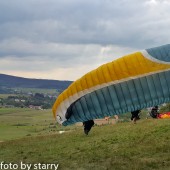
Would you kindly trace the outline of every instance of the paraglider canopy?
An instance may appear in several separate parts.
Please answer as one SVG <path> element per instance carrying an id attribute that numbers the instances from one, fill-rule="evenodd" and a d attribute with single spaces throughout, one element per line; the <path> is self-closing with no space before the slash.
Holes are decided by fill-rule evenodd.
<path id="1" fill-rule="evenodd" d="M 98 118 L 102 118 L 106 116 L 111 116 L 134 111 L 168 102 L 170 101 L 170 44 L 148 49 L 124 56 L 118 59 L 103 65 L 94 70 L 89 72 L 79 79 L 71 84 L 65 91 L 60 94 L 53 106 L 53 112 L 54 116 L 60 124 L 67 125 L 78 122 L 83 122 L 88 120 L 92 120 Z"/>
<path id="2" fill-rule="evenodd" d="M 170 112 L 165 112 L 167 113 L 162 113 L 158 115 L 158 118 L 164 119 L 165 118 L 170 118 Z"/>

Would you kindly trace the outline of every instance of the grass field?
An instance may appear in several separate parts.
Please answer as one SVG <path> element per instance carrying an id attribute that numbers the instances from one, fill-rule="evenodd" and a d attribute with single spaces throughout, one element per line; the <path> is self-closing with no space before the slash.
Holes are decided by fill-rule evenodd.
<path id="1" fill-rule="evenodd" d="M 26 108 L 0 108 L 0 141 L 4 141 L 8 140 L 21 138 L 27 136 L 32 136 L 58 133 L 59 131 L 66 130 L 71 130 L 76 129 L 81 127 L 73 126 L 75 125 L 71 126 L 63 127 L 65 126 L 56 125 L 56 123 L 53 117 L 51 109 L 45 110 L 37 110 Z M 131 117 L 130 113 L 128 113 L 119 116 L 121 120 L 124 120 L 124 122 L 129 121 L 130 115 Z M 142 119 L 144 119 L 146 114 L 144 110 L 141 116 Z"/>
<path id="2" fill-rule="evenodd" d="M 39 93 L 48 94 L 46 93 L 51 94 L 58 94 L 57 90 L 55 89 L 49 89 L 35 88 L 11 88 L 15 91 L 18 91 L 24 93 L 30 93 L 28 92 L 35 93 Z"/>
<path id="3" fill-rule="evenodd" d="M 0 161 L 4 161 L 7 163 L 15 163 L 19 165 L 21 161 L 25 163 L 33 164 L 38 163 L 45 164 L 52 163 L 59 164 L 59 169 L 64 170 L 71 170 L 69 169 L 81 170 L 119 170 L 170 170 L 170 119 L 155 120 L 153 119 L 148 119 L 146 120 L 140 120 L 137 124 L 133 124 L 130 122 L 118 123 L 114 125 L 94 126 L 88 137 L 84 135 L 81 128 L 70 131 L 66 133 L 60 134 L 43 135 L 38 137 L 30 137 L 17 140 L 13 140 L 1 143 L 0 144 Z"/>
<path id="4" fill-rule="evenodd" d="M 21 138 L 26 136 L 30 136 L 50 134 L 58 132 L 60 130 L 67 130 L 70 128 L 68 127 L 56 126 L 56 125 L 55 121 L 52 115 L 52 111 L 50 109 L 48 110 L 37 110 L 26 108 L 0 108 L 0 141 L 4 141 L 14 139 Z"/>
<path id="5" fill-rule="evenodd" d="M 94 126 L 88 136 L 84 135 L 82 127 L 72 126 L 64 127 L 55 125 L 51 110 L 34 110 L 23 108 L 1 108 L 0 113 L 0 162 L 11 163 L 20 165 L 21 162 L 32 165 L 40 163 L 43 164 L 60 164 L 58 169 L 65 170 L 73 169 L 78 170 L 154 170 L 170 170 L 170 119 L 145 119 L 145 115 L 135 124 L 127 121 L 111 125 Z M 65 133 L 61 134 L 57 133 L 61 130 L 65 130 Z M 131 115 L 127 114 L 124 116 L 127 117 Z"/>
<path id="6" fill-rule="evenodd" d="M 0 98 L 7 98 L 9 96 L 17 96 L 14 94 L 0 94 Z"/>

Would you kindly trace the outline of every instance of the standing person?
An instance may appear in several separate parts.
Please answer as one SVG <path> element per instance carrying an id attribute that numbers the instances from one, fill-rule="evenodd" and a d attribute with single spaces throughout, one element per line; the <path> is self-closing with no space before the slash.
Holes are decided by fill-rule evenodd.
<path id="1" fill-rule="evenodd" d="M 141 118 L 139 116 L 140 110 L 135 110 L 137 111 L 132 111 L 131 114 L 132 114 L 131 119 L 136 125 L 136 121 Z"/>
<path id="2" fill-rule="evenodd" d="M 84 130 L 84 132 L 87 136 L 89 132 L 94 124 L 94 121 L 93 120 L 90 120 L 83 122 Z"/>
<path id="3" fill-rule="evenodd" d="M 158 118 L 159 113 L 158 112 L 158 106 L 154 106 L 151 111 L 150 114 L 151 117 L 154 118 Z"/>

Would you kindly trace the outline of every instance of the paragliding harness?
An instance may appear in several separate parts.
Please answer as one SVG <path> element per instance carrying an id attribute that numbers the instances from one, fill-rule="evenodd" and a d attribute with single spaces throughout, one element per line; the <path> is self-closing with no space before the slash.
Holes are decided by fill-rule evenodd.
<path id="1" fill-rule="evenodd" d="M 90 120 L 83 122 L 84 130 L 84 132 L 87 136 L 89 132 L 94 124 L 94 121 L 93 120 Z"/>
<path id="2" fill-rule="evenodd" d="M 140 110 L 137 110 L 130 113 L 132 114 L 131 119 L 132 121 L 135 117 L 137 121 L 138 120 L 141 118 L 139 116 Z"/>
<path id="3" fill-rule="evenodd" d="M 154 106 L 156 107 L 153 107 L 150 113 L 150 116 L 153 118 L 158 118 L 159 113 L 158 112 L 158 107 Z"/>

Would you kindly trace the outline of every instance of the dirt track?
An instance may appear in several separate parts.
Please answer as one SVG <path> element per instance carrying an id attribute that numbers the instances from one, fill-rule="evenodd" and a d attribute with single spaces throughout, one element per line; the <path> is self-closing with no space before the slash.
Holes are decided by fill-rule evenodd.
<path id="1" fill-rule="evenodd" d="M 93 121 L 95 122 L 95 124 L 99 125 L 110 124 L 114 124 L 118 121 L 115 119 L 107 119 L 109 120 L 105 119 L 97 119 Z"/>
<path id="2" fill-rule="evenodd" d="M 116 119 L 95 119 L 94 121 L 96 125 L 102 125 L 109 124 L 113 124 L 117 123 L 118 120 Z M 82 126 L 82 123 L 78 123 L 75 125 L 79 126 Z"/>

